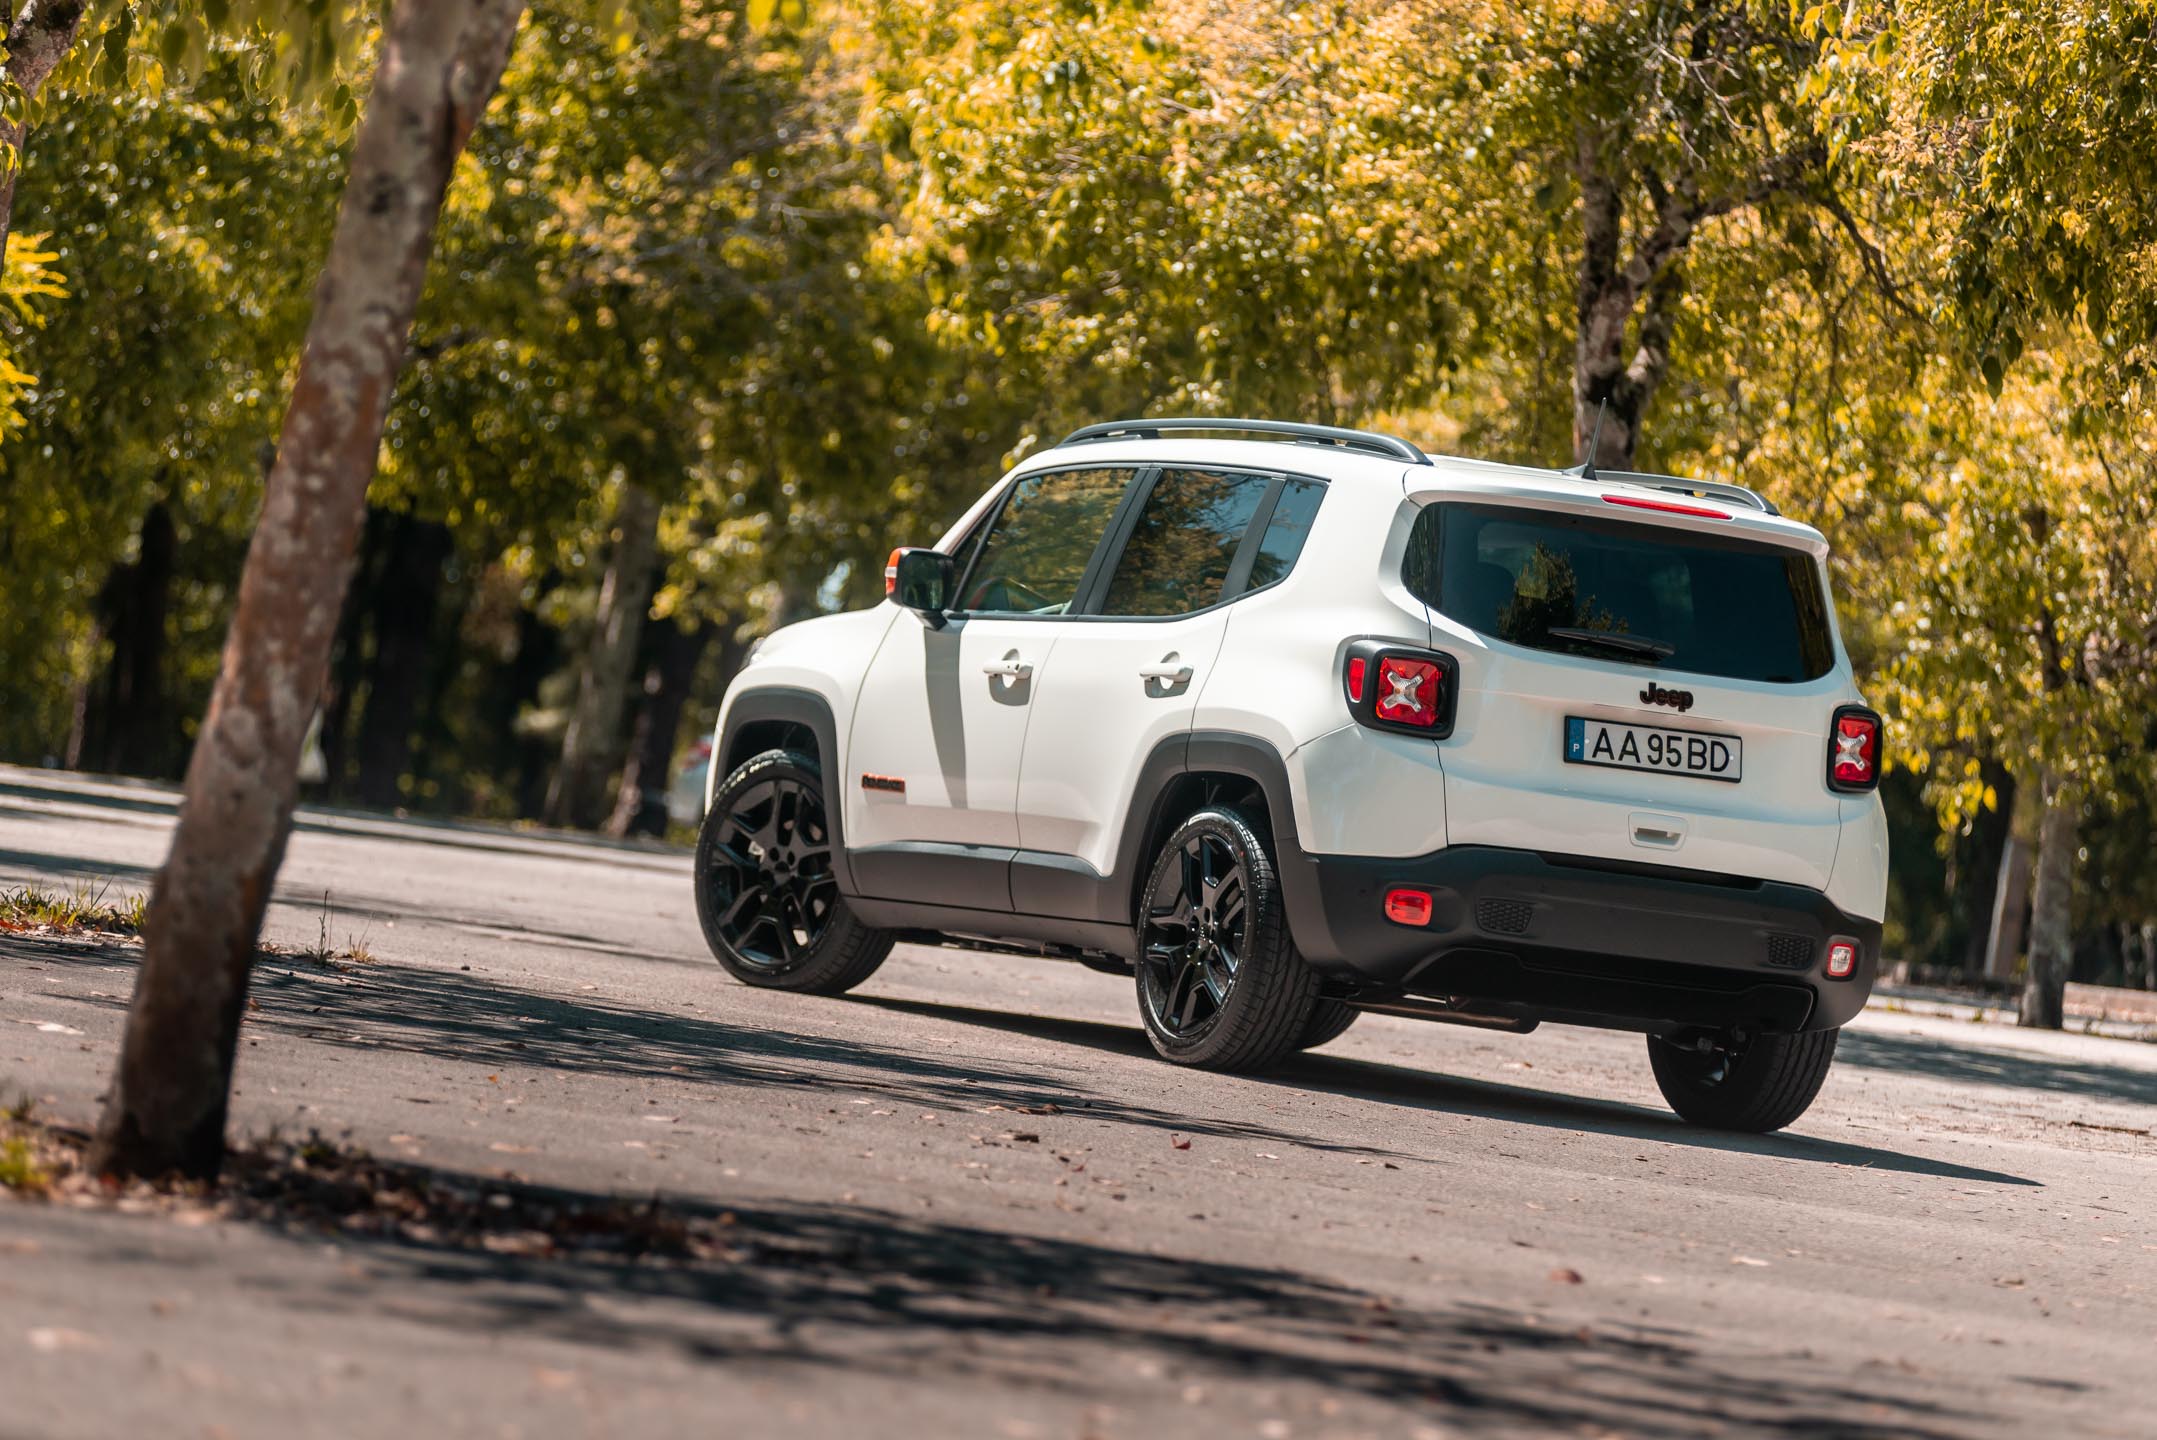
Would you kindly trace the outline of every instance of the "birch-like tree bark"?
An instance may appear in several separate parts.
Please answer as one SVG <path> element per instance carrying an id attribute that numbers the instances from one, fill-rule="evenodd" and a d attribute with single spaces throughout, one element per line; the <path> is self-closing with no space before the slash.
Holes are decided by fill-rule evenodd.
<path id="1" fill-rule="evenodd" d="M 2073 956 L 2072 909 L 2075 856 L 2079 845 L 2076 798 L 2059 775 L 2048 771 L 2042 778 L 2043 809 L 2035 866 L 2035 885 L 2031 905 L 2027 971 L 2017 1022 L 2027 1028 L 2062 1029 L 2064 1022 L 2064 994 Z"/>
<path id="2" fill-rule="evenodd" d="M 105 1175 L 214 1175 L 221 1163 L 232 1068 L 257 939 L 290 829 L 302 743 L 320 692 L 364 514 L 365 500 L 452 169 L 499 82 L 525 0 L 428 0 L 390 8 L 369 101 L 224 649 L 221 670 L 192 758 L 171 851 L 154 884 L 145 930 L 145 948 L 114 1080 L 89 1161 Z"/>
<path id="3" fill-rule="evenodd" d="M 630 676 L 653 594 L 660 506 L 649 491 L 633 481 L 624 483 L 617 506 L 612 547 L 570 721 L 564 735 L 562 759 L 547 800 L 546 819 L 553 824 L 595 829 L 606 816 L 606 784 L 617 753 Z"/>

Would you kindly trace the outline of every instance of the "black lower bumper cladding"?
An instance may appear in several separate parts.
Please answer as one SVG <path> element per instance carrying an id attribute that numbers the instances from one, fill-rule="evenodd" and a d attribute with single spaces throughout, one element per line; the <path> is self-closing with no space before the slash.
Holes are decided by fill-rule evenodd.
<path id="1" fill-rule="evenodd" d="M 1290 921 L 1299 945 L 1320 969 L 1361 993 L 1445 996 L 1481 1012 L 1660 1031 L 1700 1027 L 1797 1031 L 1840 1027 L 1861 1011 L 1877 973 L 1882 925 L 1848 915 L 1813 888 L 1648 865 L 1488 847 L 1458 847 L 1405 861 L 1306 855 L 1307 883 L 1291 896 Z M 1399 925 L 1385 918 L 1384 896 L 1397 886 L 1421 889 L 1433 898 L 1426 926 Z M 1830 979 L 1823 973 L 1830 940 L 1856 941 L 1860 961 L 1849 979 Z"/>

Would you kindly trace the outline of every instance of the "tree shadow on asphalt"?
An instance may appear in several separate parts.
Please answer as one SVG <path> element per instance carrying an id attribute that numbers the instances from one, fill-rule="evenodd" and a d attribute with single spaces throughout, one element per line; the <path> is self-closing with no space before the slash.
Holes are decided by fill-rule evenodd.
<path id="1" fill-rule="evenodd" d="M 1266 1075 L 1246 1078 L 1257 1084 L 1288 1084 L 1302 1090 L 1384 1101 L 1421 1110 L 1482 1116 L 1539 1126 L 1619 1136 L 1646 1141 L 1991 1184 L 2037 1186 L 2040 1182 L 2003 1172 L 1965 1166 L 1878 1148 L 1784 1133 L 1759 1136 L 1712 1131 L 1693 1126 L 1664 1111 L 1348 1057 L 1307 1052 Z M 931 1002 L 867 996 L 855 1002 L 1106 1049 L 1147 1049 L 1144 1040 L 1125 1027 Z"/>
<path id="2" fill-rule="evenodd" d="M 1025 1389 L 1078 1403 L 1139 1398 L 1150 1383 L 1170 1402 L 1189 1384 L 1214 1384 L 1250 1405 L 1250 1388 L 1302 1383 L 1471 1431 L 1719 1433 L 1734 1425 L 1752 1433 L 1925 1440 L 1965 1431 L 1977 1415 L 1922 1396 L 1900 1375 L 1865 1389 L 1845 1361 L 1793 1347 L 1711 1355 L 1689 1332 L 1632 1324 L 1599 1331 L 1537 1315 L 1534 1307 L 1468 1303 L 1428 1309 L 1290 1270 L 1143 1253 L 1133 1249 L 921 1220 L 863 1207 L 806 1205 L 726 1207 L 668 1201 L 679 1223 L 725 1239 L 716 1255 L 681 1262 L 505 1255 L 467 1235 L 461 1245 L 341 1231 L 347 1263 L 336 1282 L 286 1281 L 284 1302 L 300 1310 L 396 1316 L 465 1334 L 517 1335 L 641 1356 L 663 1349 L 691 1363 L 753 1365 L 760 1380 L 789 1372 L 804 1386 L 831 1387 L 856 1374 L 915 1384 Z M 518 1194 L 510 1215 L 547 1207 L 620 1204 L 612 1198 L 417 1168 L 433 1183 Z"/>
<path id="3" fill-rule="evenodd" d="M 1985 1045 L 1973 1038 L 1950 1043 L 1928 1036 L 1887 1033 L 1874 1030 L 1844 1030 L 1837 1052 L 1840 1062 L 1968 1084 L 2098 1097 L 2157 1107 L 2157 1068 L 2137 1069 L 2052 1056 L 2041 1053 Z"/>

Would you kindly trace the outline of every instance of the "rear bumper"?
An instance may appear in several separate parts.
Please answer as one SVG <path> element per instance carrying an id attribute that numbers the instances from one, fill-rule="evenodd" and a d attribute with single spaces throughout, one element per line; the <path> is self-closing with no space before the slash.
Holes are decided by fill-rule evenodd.
<path id="1" fill-rule="evenodd" d="M 1479 1013 L 1650 1030 L 1737 1026 L 1782 1032 L 1839 1028 L 1861 1011 L 1877 973 L 1882 925 L 1848 915 L 1813 888 L 1492 847 L 1455 847 L 1418 858 L 1397 860 L 1300 856 L 1305 873 L 1287 887 L 1291 928 L 1300 949 L 1337 984 L 1367 995 L 1438 995 Z M 1384 895 L 1396 885 L 1423 889 L 1433 897 L 1431 923 L 1420 928 L 1396 924 L 1383 915 Z M 1860 962 L 1848 980 L 1824 975 L 1827 942 L 1837 936 L 1858 942 Z"/>

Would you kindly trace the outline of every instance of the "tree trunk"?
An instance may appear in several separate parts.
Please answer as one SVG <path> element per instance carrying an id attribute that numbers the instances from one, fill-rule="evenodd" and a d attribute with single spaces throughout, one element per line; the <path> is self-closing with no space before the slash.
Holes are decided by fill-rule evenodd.
<path id="1" fill-rule="evenodd" d="M 2077 801 L 2058 774 L 2048 771 L 2042 778 L 2043 813 L 2036 861 L 2027 974 L 2017 1023 L 2026 1028 L 2061 1029 L 2064 1021 L 2064 992 L 2072 962 L 2072 893 L 2074 862 L 2078 846 Z"/>
<path id="2" fill-rule="evenodd" d="M 702 656 L 719 627 L 705 621 L 686 630 L 671 622 L 661 623 L 658 652 L 647 674 L 614 809 L 605 829 L 611 836 L 664 835 L 669 822 L 667 798 L 671 780 L 671 763 L 682 716 Z"/>
<path id="3" fill-rule="evenodd" d="M 101 772 L 164 778 L 172 761 L 172 734 L 166 711 L 163 682 L 169 605 L 177 535 L 166 505 L 160 500 L 144 516 L 136 560 L 115 567 L 98 599 L 99 629 L 112 648 L 98 681 L 90 689 L 79 765 Z"/>
<path id="4" fill-rule="evenodd" d="M 558 769 L 548 797 L 546 819 L 552 824 L 594 829 L 604 817 L 605 787 L 613 761 L 639 635 L 648 611 L 653 588 L 659 506 L 647 490 L 633 483 L 624 483 L 615 518 L 615 537 Z"/>
<path id="5" fill-rule="evenodd" d="M 360 804 L 377 809 L 393 809 L 403 801 L 400 784 L 410 759 L 414 725 L 428 677 L 434 627 L 446 564 L 454 548 L 450 530 L 441 524 L 400 513 L 388 519 L 386 555 L 371 622 L 374 644 L 356 744 Z"/>
<path id="6" fill-rule="evenodd" d="M 2032 865 L 2030 847 L 2023 838 L 2010 832 L 2000 857 L 1982 972 L 1987 979 L 2010 980 L 2023 947 Z"/>
<path id="7" fill-rule="evenodd" d="M 21 91 L 24 102 L 34 101 L 47 79 L 72 47 L 86 9 L 86 0 L 26 0 L 7 26 L 5 73 Z M 0 176 L 0 262 L 3 262 L 11 229 L 13 201 L 27 134 L 26 124 L 0 117 L 0 147 L 12 152 L 11 162 Z M 11 113 L 22 113 L 11 105 Z"/>
<path id="8" fill-rule="evenodd" d="M 2015 785 L 2012 773 L 1999 761 L 1983 760 L 1979 778 L 1994 791 L 1997 801 L 1991 810 L 1979 812 L 1958 865 L 1957 887 L 1961 892 L 1958 908 L 1969 920 L 1964 944 L 1961 968 L 1966 975 L 1984 974 L 1996 916 L 1995 899 L 2004 873 L 2001 862 L 2012 832 Z"/>
<path id="9" fill-rule="evenodd" d="M 444 193 L 457 157 L 500 80 L 524 0 L 432 0 L 389 9 L 371 90 L 207 716 L 189 764 L 185 797 L 167 861 L 155 880 L 145 931 L 145 947 L 115 1076 L 89 1159 L 96 1174 L 213 1176 L 221 1165 L 232 1068 L 256 941 L 289 833 L 302 743 L 318 700 L 390 400 L 405 355 Z"/>

